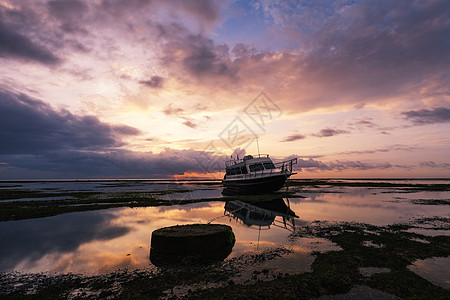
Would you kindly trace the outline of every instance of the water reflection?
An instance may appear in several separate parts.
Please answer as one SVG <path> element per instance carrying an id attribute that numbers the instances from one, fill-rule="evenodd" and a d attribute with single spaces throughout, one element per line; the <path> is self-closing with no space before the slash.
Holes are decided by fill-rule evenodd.
<path id="1" fill-rule="evenodd" d="M 234 219 L 249 227 L 254 227 L 260 229 L 270 229 L 271 225 L 282 228 L 284 228 L 292 232 L 295 230 L 295 218 L 299 218 L 290 208 L 289 199 L 277 198 L 269 201 L 246 201 L 236 200 L 226 201 L 224 215 Z M 276 220 L 276 216 L 280 216 L 283 220 Z"/>
<path id="2" fill-rule="evenodd" d="M 418 205 L 413 201 L 449 200 L 450 191 L 411 190 L 407 193 L 397 187 L 336 187 L 323 185 L 303 187 L 290 199 L 277 198 L 269 201 L 254 201 L 256 197 L 223 198 L 223 202 L 218 200 L 181 205 L 134 208 L 120 208 L 107 210 L 66 214 L 52 217 L 16 221 L 0 222 L 0 271 L 13 270 L 27 272 L 42 272 L 104 274 L 119 268 L 135 269 L 140 268 L 155 268 L 149 261 L 149 240 L 151 232 L 161 227 L 197 223 L 223 223 L 231 226 L 236 236 L 236 243 L 227 261 L 246 254 L 277 247 L 289 248 L 295 252 L 276 261 L 277 267 L 282 273 L 306 271 L 308 264 L 312 262 L 311 251 L 329 251 L 333 245 L 330 241 L 304 238 L 290 238 L 292 229 L 299 228 L 303 222 L 321 221 L 340 222 L 359 222 L 382 226 L 397 223 L 413 222 L 418 218 L 449 218 L 449 205 Z M 22 183 L 24 189 L 37 190 L 55 188 L 55 193 L 67 190 L 110 191 L 148 190 L 154 192 L 161 191 L 173 182 L 131 182 L 120 182 Z M 448 235 L 450 231 L 441 225 L 428 228 L 426 223 L 410 230 L 421 234 Z M 195 186 L 191 185 L 193 191 L 201 191 L 199 198 L 205 198 L 206 193 L 221 193 L 219 185 L 208 184 Z M 172 195 L 182 196 L 183 192 Z M 260 268 L 268 268 L 267 264 Z"/>
<path id="3" fill-rule="evenodd" d="M 58 255 L 75 252 L 79 249 L 81 245 L 98 241 L 106 241 L 118 238 L 128 234 L 132 228 L 126 226 L 113 224 L 112 220 L 116 218 L 112 214 L 103 212 L 87 212 L 80 214 L 68 214 L 52 217 L 0 223 L 0 240 L 3 244 L 0 248 L 0 270 L 6 270 L 11 269 L 19 265 L 26 269 L 33 269 L 37 262 L 52 255 Z"/>

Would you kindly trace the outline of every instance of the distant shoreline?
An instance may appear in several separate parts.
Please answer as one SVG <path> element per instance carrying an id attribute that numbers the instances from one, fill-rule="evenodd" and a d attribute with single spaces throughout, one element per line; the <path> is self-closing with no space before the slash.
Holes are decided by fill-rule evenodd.
<path id="1" fill-rule="evenodd" d="M 139 179 L 126 178 L 104 179 L 98 178 L 100 179 L 6 179 L 0 180 L 0 183 L 9 182 L 100 182 L 123 181 L 137 181 L 170 182 L 198 181 L 221 181 L 221 178 L 199 178 L 179 179 L 175 179 L 171 178 L 165 179 L 137 178 Z M 305 181 L 321 181 L 326 180 L 330 181 L 339 180 L 348 180 L 371 181 L 380 180 L 387 181 L 410 180 L 414 181 L 423 180 L 430 180 L 428 181 L 437 180 L 450 181 L 450 177 L 424 177 L 386 178 L 379 178 L 375 177 L 371 178 L 339 178 L 341 177 L 333 178 L 326 177 L 324 178 L 293 178 L 289 180 L 296 181 L 300 180 Z"/>

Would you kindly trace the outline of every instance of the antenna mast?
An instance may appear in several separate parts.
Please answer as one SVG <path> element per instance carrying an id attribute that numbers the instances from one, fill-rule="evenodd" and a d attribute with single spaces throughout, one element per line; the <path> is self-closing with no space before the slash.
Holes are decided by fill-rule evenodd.
<path id="1" fill-rule="evenodd" d="M 257 146 L 258 152 L 258 156 L 260 156 L 260 151 L 259 146 L 258 137 L 256 137 Z"/>

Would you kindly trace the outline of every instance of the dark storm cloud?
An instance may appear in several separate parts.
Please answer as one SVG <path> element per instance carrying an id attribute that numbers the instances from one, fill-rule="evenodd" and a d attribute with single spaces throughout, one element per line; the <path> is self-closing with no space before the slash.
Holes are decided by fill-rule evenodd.
<path id="1" fill-rule="evenodd" d="M 430 124 L 450 122 L 450 109 L 442 107 L 439 107 L 431 110 L 425 109 L 415 111 L 411 111 L 403 112 L 402 115 L 407 119 L 418 125 Z"/>
<path id="2" fill-rule="evenodd" d="M 17 94 L 4 89 L 0 89 L 0 140 L 2 145 L 0 149 L 0 154 L 22 154 L 39 153 L 58 150 L 86 150 L 103 149 L 121 145 L 120 135 L 136 135 L 140 133 L 137 129 L 124 125 L 111 125 L 101 122 L 96 116 L 78 116 L 66 111 L 56 111 L 49 105 L 39 100 L 33 99 L 23 94 Z"/>
<path id="3" fill-rule="evenodd" d="M 139 83 L 147 86 L 153 88 L 161 88 L 163 87 L 164 79 L 163 77 L 157 76 L 153 76 L 149 79 L 151 80 L 144 80 L 139 82 Z"/>
<path id="4" fill-rule="evenodd" d="M 200 173 L 217 172 L 223 171 L 225 161 L 229 157 L 221 156 L 216 156 L 204 151 L 188 150 L 167 149 L 157 154 L 149 152 L 136 152 L 123 150 L 105 151 L 61 151 L 47 152 L 37 155 L 0 155 L 0 161 L 7 163 L 4 167 L 46 171 L 52 172 L 50 178 L 147 178 L 151 177 L 156 178 L 163 178 L 187 172 L 196 172 Z M 9 174 L 0 173 L 0 178 L 5 177 Z M 27 172 L 22 172 L 24 177 Z M 208 166 L 207 170 L 204 166 Z"/>
<path id="5" fill-rule="evenodd" d="M 298 140 L 307 138 L 304 135 L 300 134 L 294 134 L 292 135 L 291 135 L 283 139 L 282 142 L 289 142 Z"/>
<path id="6" fill-rule="evenodd" d="M 14 27 L 6 24 L 0 20 L 0 57 L 11 58 L 37 62 L 49 65 L 54 65 L 60 62 L 59 58 L 49 50 L 43 46 L 37 44 L 26 36 L 16 31 Z M 1 12 L 0 13 L 0 18 L 4 18 Z"/>
<path id="7" fill-rule="evenodd" d="M 318 137 L 329 137 L 341 134 L 345 134 L 349 133 L 349 131 L 336 129 L 335 129 L 328 128 L 320 130 L 318 133 L 311 135 Z"/>

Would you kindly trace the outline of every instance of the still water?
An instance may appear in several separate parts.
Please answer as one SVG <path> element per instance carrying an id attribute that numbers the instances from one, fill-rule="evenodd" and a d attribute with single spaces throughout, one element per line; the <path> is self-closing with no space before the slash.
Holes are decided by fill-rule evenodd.
<path id="1" fill-rule="evenodd" d="M 309 271 L 314 258 L 312 251 L 340 250 L 337 246 L 325 239 L 293 236 L 293 232 L 305 224 L 315 221 L 339 222 L 343 221 L 367 223 L 380 226 L 398 223 L 411 223 L 418 219 L 437 217 L 450 218 L 450 205 L 422 205 L 425 201 L 450 200 L 450 191 L 405 190 L 400 188 L 315 185 L 290 188 L 294 193 L 291 198 L 279 198 L 270 206 L 249 205 L 239 200 L 227 201 L 221 194 L 222 188 L 219 182 L 203 182 L 175 183 L 168 181 L 133 181 L 69 182 L 36 182 L 0 183 L 0 190 L 13 186 L 17 189 L 36 191 L 46 190 L 46 201 L 66 191 L 98 191 L 106 193 L 129 191 L 150 193 L 175 205 L 154 207 L 122 208 L 70 213 L 49 217 L 4 222 L 0 222 L 0 271 L 15 271 L 31 273 L 47 272 L 54 273 L 79 273 L 89 275 L 104 274 L 120 269 L 156 269 L 149 259 L 151 233 L 155 230 L 167 226 L 197 223 L 217 223 L 230 225 L 236 237 L 236 243 L 228 260 L 250 253 L 259 253 L 273 249 L 286 249 L 288 253 L 268 266 L 269 262 L 262 264 L 261 268 L 269 267 L 279 272 L 292 274 Z M 450 230 L 419 229 L 421 234 L 439 234 L 450 235 Z M 203 202 L 177 206 L 177 200 L 190 199 L 205 199 Z M 40 197 L 30 196 L 30 198 L 19 198 L 10 201 L 34 200 L 39 201 Z M 179 189 L 175 194 L 165 192 Z M 243 216 L 244 205 L 248 215 Z"/>

